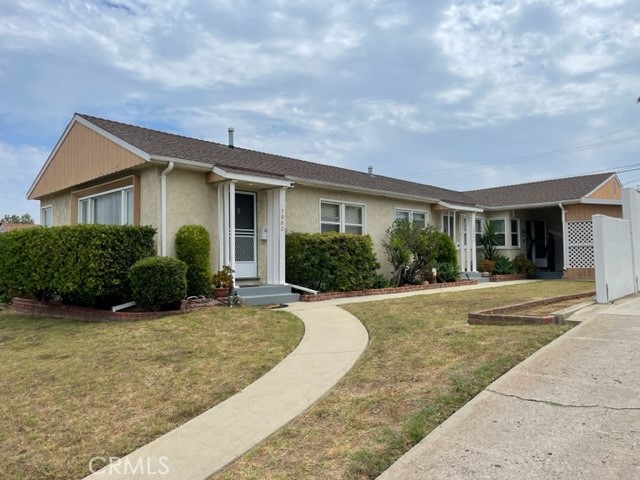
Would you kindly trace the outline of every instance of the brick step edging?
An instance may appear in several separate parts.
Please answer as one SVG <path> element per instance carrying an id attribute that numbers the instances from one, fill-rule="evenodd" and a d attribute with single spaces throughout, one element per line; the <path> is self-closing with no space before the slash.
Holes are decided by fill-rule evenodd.
<path id="1" fill-rule="evenodd" d="M 313 302 L 333 299 L 357 297 L 409 292 L 422 290 L 439 289 L 460 286 L 476 285 L 479 281 L 475 280 L 463 280 L 455 282 L 421 285 L 410 285 L 399 287 L 393 287 L 378 289 L 373 289 L 353 291 L 319 293 L 315 295 L 304 294 L 300 296 L 300 300 L 304 302 Z"/>

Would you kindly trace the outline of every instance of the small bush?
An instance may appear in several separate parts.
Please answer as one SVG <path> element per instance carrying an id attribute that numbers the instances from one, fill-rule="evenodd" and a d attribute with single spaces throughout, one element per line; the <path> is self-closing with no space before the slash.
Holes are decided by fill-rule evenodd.
<path id="1" fill-rule="evenodd" d="M 435 237 L 437 243 L 436 250 L 436 256 L 435 261 L 439 264 L 447 263 L 453 266 L 457 265 L 457 251 L 455 243 L 447 233 L 441 232 L 436 232 Z"/>
<path id="2" fill-rule="evenodd" d="M 176 257 L 188 265 L 187 276 L 187 294 L 196 296 L 209 294 L 211 290 L 210 240 L 208 231 L 202 226 L 198 225 L 185 225 L 179 229 L 176 235 Z"/>
<path id="3" fill-rule="evenodd" d="M 448 282 L 457 281 L 459 277 L 459 271 L 457 266 L 458 265 L 446 262 L 438 264 L 437 271 L 437 281 L 440 283 Z"/>
<path id="4" fill-rule="evenodd" d="M 372 288 L 376 289 L 380 289 L 387 288 L 391 285 L 388 279 L 381 274 L 377 273 L 374 278 L 373 285 L 372 283 Z"/>
<path id="5" fill-rule="evenodd" d="M 478 268 L 480 272 L 487 272 L 491 273 L 495 272 L 496 261 L 485 259 L 482 260 L 480 260 L 478 264 Z"/>
<path id="6" fill-rule="evenodd" d="M 136 262 L 131 268 L 129 275 L 133 300 L 143 309 L 156 311 L 168 307 L 175 307 L 178 302 L 186 296 L 187 284 L 186 276 L 188 267 L 184 262 L 172 257 L 149 257 Z"/>
<path id="7" fill-rule="evenodd" d="M 378 266 L 371 239 L 368 235 L 359 235 L 332 233 L 315 234 L 299 233 L 289 233 L 286 237 L 286 262 L 287 282 L 322 291 L 348 291 L 373 288 Z"/>
<path id="8" fill-rule="evenodd" d="M 495 262 L 495 272 L 498 274 L 510 274 L 517 273 L 510 259 L 503 255 L 497 255 Z"/>
<path id="9" fill-rule="evenodd" d="M 514 258 L 512 263 L 517 273 L 522 273 L 526 274 L 530 277 L 533 277 L 537 269 L 537 268 L 533 261 L 529 259 L 524 255 L 520 254 Z"/>

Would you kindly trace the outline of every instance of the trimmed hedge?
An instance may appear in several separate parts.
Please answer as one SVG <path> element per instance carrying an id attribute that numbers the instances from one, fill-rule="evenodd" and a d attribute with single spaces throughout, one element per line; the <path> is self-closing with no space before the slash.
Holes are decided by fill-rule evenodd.
<path id="1" fill-rule="evenodd" d="M 136 262 L 131 268 L 129 276 L 133 300 L 143 309 L 157 311 L 164 307 L 174 307 L 185 297 L 187 290 L 187 265 L 178 259 L 170 257 L 149 257 Z"/>
<path id="2" fill-rule="evenodd" d="M 185 225 L 179 229 L 176 235 L 176 257 L 184 262 L 188 266 L 187 275 L 187 294 L 196 296 L 203 295 L 209 295 L 211 291 L 210 241 L 209 234 L 207 230 L 201 225 Z"/>
<path id="3" fill-rule="evenodd" d="M 332 233 L 315 234 L 299 233 L 289 233 L 286 237 L 286 262 L 287 282 L 321 291 L 339 291 L 362 290 L 372 288 L 378 279 L 376 271 L 379 267 L 373 248 L 372 239 L 367 235 L 359 235 Z"/>
<path id="4" fill-rule="evenodd" d="M 110 306 L 130 299 L 130 289 L 128 277 L 130 267 L 138 260 L 155 254 L 154 238 L 155 230 L 151 227 L 118 226 L 106 225 L 76 225 L 12 231 L 0 235 L 0 295 L 10 298 L 17 295 L 33 296 L 41 300 L 50 300 L 59 295 L 65 303 L 86 306 Z"/>

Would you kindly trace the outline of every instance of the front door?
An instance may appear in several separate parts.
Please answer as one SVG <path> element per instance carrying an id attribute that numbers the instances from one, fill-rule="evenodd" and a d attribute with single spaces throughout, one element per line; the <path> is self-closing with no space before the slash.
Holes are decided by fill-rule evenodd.
<path id="1" fill-rule="evenodd" d="M 547 268 L 546 249 L 546 225 L 544 220 L 534 220 L 532 223 L 532 236 L 531 240 L 532 244 L 532 253 L 534 264 L 538 267 L 543 268 Z"/>
<path id="2" fill-rule="evenodd" d="M 256 197 L 255 193 L 245 192 L 236 192 L 235 197 L 235 276 L 240 279 L 245 278 L 257 278 L 257 247 L 256 224 Z"/>

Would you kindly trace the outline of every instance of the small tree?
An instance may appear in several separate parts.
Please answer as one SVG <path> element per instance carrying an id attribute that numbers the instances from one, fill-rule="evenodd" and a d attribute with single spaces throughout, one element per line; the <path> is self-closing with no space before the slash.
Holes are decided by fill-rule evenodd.
<path id="1" fill-rule="evenodd" d="M 482 247 L 482 254 L 484 259 L 487 260 L 495 261 L 498 255 L 498 251 L 496 247 L 499 245 L 497 227 L 495 223 L 487 221 L 483 226 L 480 238 L 480 243 Z"/>
<path id="2" fill-rule="evenodd" d="M 392 283 L 397 286 L 405 284 L 417 284 L 425 280 L 431 273 L 431 269 L 438 266 L 438 254 L 449 250 L 443 246 L 440 234 L 434 226 L 430 225 L 424 228 L 413 222 L 403 219 L 397 219 L 386 232 L 387 238 L 383 243 L 389 260 L 393 267 L 393 274 Z"/>

